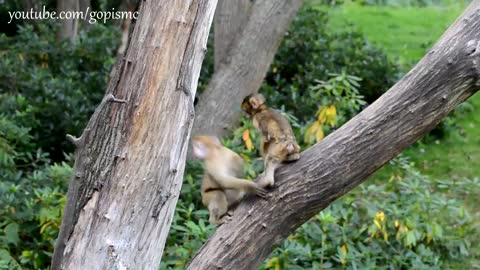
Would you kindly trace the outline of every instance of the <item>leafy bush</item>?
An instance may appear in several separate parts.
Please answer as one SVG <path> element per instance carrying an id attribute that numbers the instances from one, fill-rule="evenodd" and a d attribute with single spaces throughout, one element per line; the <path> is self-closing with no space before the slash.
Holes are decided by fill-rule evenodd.
<path id="1" fill-rule="evenodd" d="M 0 243 L 0 269 L 48 269 L 54 244 L 61 222 L 61 216 L 65 200 L 65 194 L 68 180 L 71 174 L 71 167 L 65 163 L 49 165 L 48 154 L 38 149 L 33 155 L 31 150 L 24 151 L 33 146 L 32 137 L 29 133 L 29 129 L 17 125 L 4 116 L 0 116 Z"/>
<path id="2" fill-rule="evenodd" d="M 391 179 L 380 185 L 365 183 L 317 215 L 291 235 L 280 247 L 275 250 L 262 269 L 319 269 L 339 268 L 356 269 L 440 269 L 447 260 L 460 260 L 468 256 L 471 243 L 471 236 L 475 234 L 475 226 L 472 218 L 463 207 L 463 203 L 444 194 L 441 190 L 455 186 L 472 188 L 477 184 L 466 180 L 459 185 L 453 181 L 443 181 L 438 183 L 422 175 L 407 164 L 403 164 L 404 178 L 393 174 Z"/>
<path id="3" fill-rule="evenodd" d="M 284 106 L 286 111 L 294 112 L 302 107 L 302 113 L 299 117 L 301 122 L 308 120 L 314 115 L 318 107 L 319 98 L 312 98 L 309 93 L 311 86 L 316 84 L 316 80 L 328 80 L 328 73 L 340 73 L 344 71 L 350 75 L 363 79 L 359 84 L 358 89 L 367 102 L 372 102 L 397 81 L 400 66 L 390 60 L 383 51 L 370 45 L 360 32 L 352 29 L 338 33 L 331 33 L 326 31 L 327 16 L 324 12 L 307 7 L 301 10 L 294 20 L 281 45 L 264 83 L 261 89 L 277 107 Z"/>
<path id="4" fill-rule="evenodd" d="M 320 107 L 317 113 L 317 119 L 309 126 L 305 129 L 305 140 L 308 145 L 314 142 L 318 142 L 324 138 L 325 132 L 330 132 L 331 129 L 342 125 L 360 111 L 362 105 L 365 105 L 363 98 L 359 93 L 358 89 L 361 79 L 347 74 L 344 71 L 340 74 L 333 73 L 328 75 L 331 77 L 328 81 L 317 81 L 317 85 L 311 87 L 309 93 L 312 99 L 320 100 Z"/>
<path id="5" fill-rule="evenodd" d="M 314 2 L 326 5 L 334 5 L 332 6 L 340 5 L 345 3 L 354 2 L 363 5 L 377 5 L 382 6 L 405 7 L 417 7 L 440 6 L 463 5 L 468 4 L 469 0 L 318 0 Z"/>
<path id="6" fill-rule="evenodd" d="M 4 112 L 22 126 L 31 128 L 30 133 L 38 146 L 45 151 L 49 152 L 54 160 L 63 160 L 63 152 L 69 152 L 73 150 L 72 146 L 65 141 L 65 133 L 79 134 L 94 110 L 95 106 L 101 99 L 105 90 L 109 71 L 112 64 L 118 37 L 116 30 L 99 24 L 92 26 L 88 32 L 81 32 L 79 38 L 75 44 L 65 42 L 60 44 L 55 42 L 55 30 L 50 24 L 36 24 L 36 31 L 30 24 L 20 28 L 18 35 L 12 38 L 0 34 L 0 46 L 2 50 L 0 60 L 0 87 L 2 93 L 0 97 L 0 106 Z"/>

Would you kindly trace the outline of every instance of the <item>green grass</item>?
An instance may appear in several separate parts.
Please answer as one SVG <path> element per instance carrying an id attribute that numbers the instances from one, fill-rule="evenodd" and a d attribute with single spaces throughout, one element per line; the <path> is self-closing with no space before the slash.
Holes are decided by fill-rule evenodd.
<path id="1" fill-rule="evenodd" d="M 328 8 L 329 13 L 331 14 L 330 27 L 334 29 L 341 29 L 352 24 L 358 27 L 369 39 L 373 43 L 383 48 L 394 57 L 398 57 L 399 62 L 404 66 L 408 67 L 413 63 L 417 62 L 435 42 L 452 22 L 461 14 L 462 8 L 457 5 L 448 7 L 410 8 L 397 8 L 377 6 L 362 6 L 353 3 L 349 3 L 336 8 Z"/>
<path id="2" fill-rule="evenodd" d="M 449 7 L 407 8 L 382 7 L 378 6 L 361 6 L 354 4 L 347 4 L 342 6 L 334 8 L 318 7 L 324 10 L 328 10 L 330 17 L 329 27 L 334 31 L 342 29 L 352 24 L 360 29 L 372 43 L 383 48 L 392 57 L 398 59 L 406 72 L 417 63 L 448 27 L 462 12 L 463 8 L 458 5 Z M 437 180 L 448 179 L 460 180 L 480 178 L 480 92 L 470 98 L 466 104 L 460 106 L 452 118 L 456 126 L 442 138 L 435 140 L 425 140 L 410 147 L 403 152 L 404 156 L 408 157 L 423 174 Z M 466 191 L 461 194 L 449 194 L 465 201 L 465 205 L 476 218 L 480 226 L 480 186 L 478 189 Z M 470 262 L 454 262 L 449 266 L 453 269 L 464 269 L 470 265 L 480 264 L 480 238 L 474 247 Z M 387 165 L 371 177 L 369 181 L 384 181 L 395 173 L 392 166 Z M 473 239 L 480 237 L 474 234 Z"/>

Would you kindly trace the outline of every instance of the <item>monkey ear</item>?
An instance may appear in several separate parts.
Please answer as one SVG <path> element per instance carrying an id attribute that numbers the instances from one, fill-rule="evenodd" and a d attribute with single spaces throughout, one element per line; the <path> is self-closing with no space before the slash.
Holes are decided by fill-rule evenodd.
<path id="1" fill-rule="evenodd" d="M 208 153 L 208 149 L 205 144 L 204 144 L 200 142 L 193 142 L 193 152 L 196 157 L 200 159 L 204 159 L 207 157 Z"/>
<path id="2" fill-rule="evenodd" d="M 249 100 L 249 102 L 252 108 L 255 109 L 259 109 L 257 108 L 261 105 L 260 104 L 256 98 L 255 97 L 251 97 Z"/>

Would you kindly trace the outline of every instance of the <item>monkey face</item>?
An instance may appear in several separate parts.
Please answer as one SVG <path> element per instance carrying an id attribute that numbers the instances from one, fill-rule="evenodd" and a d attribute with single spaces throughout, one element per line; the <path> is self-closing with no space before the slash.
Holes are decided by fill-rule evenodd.
<path id="1" fill-rule="evenodd" d="M 246 112 L 249 116 L 251 116 L 265 103 L 265 99 L 262 94 L 252 94 L 245 97 L 242 103 L 242 110 Z"/>
<path id="2" fill-rule="evenodd" d="M 203 160 L 207 158 L 210 154 L 213 149 L 221 144 L 220 140 L 216 137 L 212 136 L 195 136 L 192 140 L 193 152 L 196 157 Z"/>
<path id="3" fill-rule="evenodd" d="M 248 97 L 245 97 L 241 105 L 242 110 L 248 114 L 248 116 L 251 116 L 253 112 L 253 110 L 249 102 L 249 100 L 250 96 L 246 96 Z"/>

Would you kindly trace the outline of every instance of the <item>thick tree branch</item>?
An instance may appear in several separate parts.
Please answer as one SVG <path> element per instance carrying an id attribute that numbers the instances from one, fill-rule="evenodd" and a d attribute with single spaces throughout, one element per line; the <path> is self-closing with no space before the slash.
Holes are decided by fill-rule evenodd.
<path id="1" fill-rule="evenodd" d="M 221 136 L 227 130 L 234 125 L 240 114 L 240 103 L 244 96 L 258 90 L 271 63 L 290 22 L 302 4 L 303 0 L 286 0 L 282 1 L 272 0 L 255 1 L 251 8 L 251 13 L 247 21 L 238 34 L 234 42 L 230 47 L 228 54 L 220 63 L 212 77 L 206 90 L 199 98 L 196 108 L 196 117 L 192 134 L 212 134 Z"/>
<path id="2" fill-rule="evenodd" d="M 199 251 L 187 269 L 256 269 L 274 248 L 297 228 L 335 200 L 358 185 L 406 147 L 420 138 L 439 123 L 450 111 L 477 91 L 480 86 L 480 0 L 475 0 L 464 13 L 446 32 L 425 57 L 407 74 L 384 95 L 354 118 L 322 141 L 304 152 L 298 162 L 281 167 L 276 172 L 276 187 L 268 201 L 255 199 L 241 204 L 234 214 L 231 222 L 218 228 L 216 232 Z"/>

